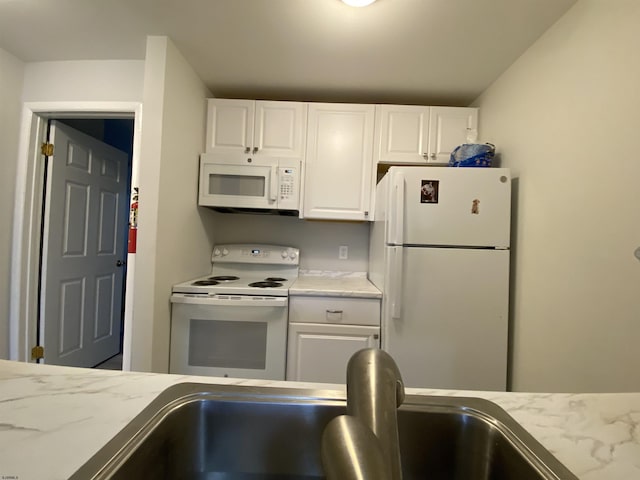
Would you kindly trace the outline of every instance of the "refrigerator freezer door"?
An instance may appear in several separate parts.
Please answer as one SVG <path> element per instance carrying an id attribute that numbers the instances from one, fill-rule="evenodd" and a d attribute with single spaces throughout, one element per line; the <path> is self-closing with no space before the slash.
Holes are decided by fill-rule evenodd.
<path id="1" fill-rule="evenodd" d="M 395 167 L 390 170 L 390 187 L 387 201 L 389 206 L 387 244 L 396 245 L 491 246 L 508 248 L 510 235 L 511 180 L 508 169 L 494 168 L 401 167 Z"/>
<path id="2" fill-rule="evenodd" d="M 400 293 L 401 310 L 398 318 L 393 318 L 398 309 L 392 295 L 386 295 L 383 301 L 382 348 L 390 353 L 397 362 L 407 387 L 489 390 L 505 391 L 506 387 L 508 330 L 509 250 L 431 248 L 403 248 L 401 283 L 394 281 L 389 290 Z"/>

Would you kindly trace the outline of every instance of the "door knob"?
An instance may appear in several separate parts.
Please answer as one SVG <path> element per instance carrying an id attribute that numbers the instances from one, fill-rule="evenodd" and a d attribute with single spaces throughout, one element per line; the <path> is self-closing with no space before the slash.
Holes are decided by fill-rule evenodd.
<path id="1" fill-rule="evenodd" d="M 121 260 L 117 260 L 116 265 L 116 266 L 120 267 L 125 265 L 127 263 Z"/>

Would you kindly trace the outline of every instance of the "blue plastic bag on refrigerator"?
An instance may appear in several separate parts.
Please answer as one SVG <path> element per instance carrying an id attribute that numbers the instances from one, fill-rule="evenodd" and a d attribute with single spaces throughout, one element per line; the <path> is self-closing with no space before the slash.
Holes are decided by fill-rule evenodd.
<path id="1" fill-rule="evenodd" d="M 451 167 L 490 167 L 495 153 L 495 145 L 488 143 L 483 144 L 464 144 L 455 148 L 451 154 L 448 165 Z"/>

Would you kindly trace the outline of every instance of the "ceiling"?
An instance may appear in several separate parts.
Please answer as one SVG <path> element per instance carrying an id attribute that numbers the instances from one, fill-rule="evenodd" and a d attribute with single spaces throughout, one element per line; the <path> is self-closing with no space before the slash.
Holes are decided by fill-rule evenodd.
<path id="1" fill-rule="evenodd" d="M 0 47 L 26 62 L 57 60 L 116 59 L 144 59 L 146 35 L 168 35 L 216 97 L 380 103 L 410 103 L 440 105 L 468 105 L 574 4 L 577 0 L 380 0 L 366 8 L 349 7 L 336 0 L 0 0 Z"/>

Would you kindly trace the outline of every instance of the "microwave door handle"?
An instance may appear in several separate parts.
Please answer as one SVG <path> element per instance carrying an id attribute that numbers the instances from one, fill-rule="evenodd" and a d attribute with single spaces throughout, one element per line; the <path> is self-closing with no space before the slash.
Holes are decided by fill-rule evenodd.
<path id="1" fill-rule="evenodd" d="M 269 200 L 273 202 L 277 201 L 277 188 L 278 184 L 277 171 L 278 173 L 277 165 L 271 165 L 270 181 L 269 196 Z"/>

